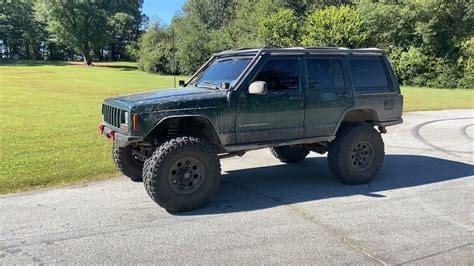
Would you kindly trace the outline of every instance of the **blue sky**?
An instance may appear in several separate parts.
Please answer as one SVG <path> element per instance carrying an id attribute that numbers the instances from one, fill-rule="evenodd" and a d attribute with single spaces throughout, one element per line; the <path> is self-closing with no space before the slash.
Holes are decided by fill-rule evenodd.
<path id="1" fill-rule="evenodd" d="M 143 12 L 153 21 L 158 21 L 162 22 L 166 24 L 170 24 L 172 18 L 181 8 L 184 4 L 186 0 L 144 0 L 143 7 Z"/>

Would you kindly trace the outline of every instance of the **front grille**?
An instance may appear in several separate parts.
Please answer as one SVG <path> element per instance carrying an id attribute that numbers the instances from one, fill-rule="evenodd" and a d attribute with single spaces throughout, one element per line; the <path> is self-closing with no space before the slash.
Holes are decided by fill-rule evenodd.
<path id="1" fill-rule="evenodd" d="M 120 124 L 125 123 L 125 114 L 123 114 L 127 111 L 118 108 L 107 105 L 104 104 L 102 108 L 102 112 L 104 119 L 104 121 L 114 127 L 119 128 L 120 128 Z"/>

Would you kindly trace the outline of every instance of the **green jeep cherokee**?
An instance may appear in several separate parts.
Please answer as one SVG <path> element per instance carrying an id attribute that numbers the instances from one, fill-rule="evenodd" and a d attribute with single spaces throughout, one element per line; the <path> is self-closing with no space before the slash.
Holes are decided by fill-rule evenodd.
<path id="1" fill-rule="evenodd" d="M 226 51 L 215 54 L 186 82 L 179 81 L 182 88 L 147 92 L 106 99 L 102 108 L 103 120 L 100 126 L 101 133 L 113 140 L 113 158 L 119 170 L 134 181 L 143 181 L 147 192 L 152 199 L 169 212 L 179 212 L 199 208 L 211 200 L 218 190 L 221 175 L 220 158 L 243 155 L 246 151 L 269 147 L 274 156 L 284 163 L 295 163 L 301 161 L 312 151 L 322 154 L 328 152 L 328 165 L 334 175 L 349 184 L 359 184 L 369 182 L 379 171 L 384 161 L 384 144 L 380 133 L 386 133 L 386 127 L 401 123 L 403 98 L 397 80 L 387 59 L 381 49 L 311 48 L 265 48 L 259 49 L 243 49 Z"/>

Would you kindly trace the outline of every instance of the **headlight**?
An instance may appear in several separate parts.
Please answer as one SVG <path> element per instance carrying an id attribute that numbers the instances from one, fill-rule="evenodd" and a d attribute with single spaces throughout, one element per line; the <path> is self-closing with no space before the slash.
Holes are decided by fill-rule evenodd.
<path id="1" fill-rule="evenodd" d="M 129 113 L 128 112 L 124 112 L 124 120 L 125 120 L 124 122 L 127 126 L 129 123 Z"/>
<path id="2" fill-rule="evenodd" d="M 129 123 L 129 114 L 128 112 L 124 112 L 123 121 L 121 121 L 122 123 L 120 125 L 120 130 L 121 132 L 126 134 L 127 132 L 128 134 L 129 125 L 128 127 Z"/>

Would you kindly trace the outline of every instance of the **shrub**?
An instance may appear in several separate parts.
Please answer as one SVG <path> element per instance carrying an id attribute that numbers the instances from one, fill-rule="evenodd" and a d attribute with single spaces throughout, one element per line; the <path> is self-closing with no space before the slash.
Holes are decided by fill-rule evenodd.
<path id="1" fill-rule="evenodd" d="M 398 76 L 401 82 L 406 85 L 435 87 L 442 88 L 454 88 L 459 86 L 459 82 L 462 76 L 462 71 L 452 62 L 444 58 L 437 58 L 427 55 L 421 48 L 410 47 L 408 51 L 402 52 L 396 69 Z"/>
<path id="2" fill-rule="evenodd" d="M 358 11 L 350 7 L 342 5 L 338 7 L 332 6 L 322 9 L 316 9 L 308 16 L 306 20 L 302 37 L 302 44 L 308 46 L 334 46 L 357 47 L 362 47 L 367 38 L 367 34 L 363 30 L 363 19 Z"/>
<path id="3" fill-rule="evenodd" d="M 269 45 L 280 47 L 287 47 L 294 46 L 298 45 L 299 33 L 299 26 L 298 19 L 293 10 L 287 9 L 282 9 L 274 14 L 262 20 L 260 26 L 259 30 L 259 34 L 265 43 Z"/>
<path id="4" fill-rule="evenodd" d="M 171 29 L 162 27 L 158 24 L 154 24 L 141 36 L 138 45 L 139 49 L 138 54 L 138 68 L 143 71 L 150 72 L 154 72 L 164 74 L 170 74 L 174 72 L 174 59 L 172 43 L 172 34 Z"/>
<path id="5" fill-rule="evenodd" d="M 408 85 L 421 86 L 425 85 L 430 78 L 431 66 L 431 58 L 425 55 L 420 48 L 410 47 L 408 51 L 401 53 L 399 62 L 396 68 L 397 73 L 399 78 L 402 83 Z"/>

